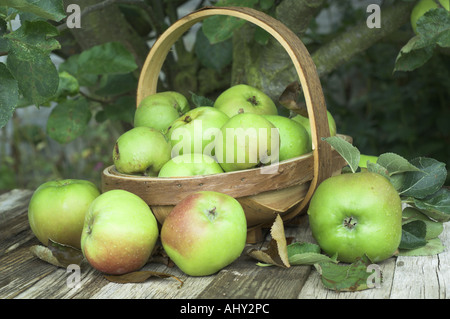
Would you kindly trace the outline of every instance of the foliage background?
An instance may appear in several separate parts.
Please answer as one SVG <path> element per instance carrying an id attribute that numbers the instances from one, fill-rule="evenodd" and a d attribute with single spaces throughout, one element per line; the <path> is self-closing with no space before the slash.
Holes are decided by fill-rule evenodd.
<path id="1" fill-rule="evenodd" d="M 201 6 L 215 4 L 216 1 L 184 0 L 81 0 L 76 2 L 82 9 L 81 28 L 68 28 L 66 22 L 68 1 L 0 0 L 0 96 L 1 118 L 4 122 L 0 131 L 0 193 L 13 188 L 35 188 L 47 180 L 58 178 L 84 178 L 100 184 L 102 169 L 112 164 L 112 148 L 118 136 L 131 127 L 135 105 L 134 97 L 140 70 L 153 41 L 176 19 Z M 251 6 L 270 14 L 289 26 L 305 43 L 317 65 L 329 110 L 335 117 L 339 133 L 351 135 L 362 153 L 376 155 L 386 152 L 394 152 L 409 159 L 419 156 L 431 157 L 450 165 L 450 107 L 449 103 L 450 67 L 448 44 L 433 43 L 413 51 L 412 60 L 401 66 L 397 58 L 401 50 L 415 36 L 409 23 L 409 14 L 416 1 L 388 0 L 384 1 L 316 0 L 221 0 L 218 4 Z M 191 92 L 212 99 L 234 83 L 244 82 L 261 88 L 276 100 L 286 86 L 296 78 L 289 59 L 275 41 L 252 25 L 224 25 L 237 28 L 227 36 L 221 33 L 220 23 L 205 22 L 202 27 L 198 25 L 177 44 L 166 60 L 160 90 L 176 90 L 191 98 Z M 382 9 L 382 29 L 367 29 L 367 5 L 378 2 Z M 220 42 L 213 44 L 208 40 L 215 37 Z M 412 68 L 411 61 L 419 65 Z"/>

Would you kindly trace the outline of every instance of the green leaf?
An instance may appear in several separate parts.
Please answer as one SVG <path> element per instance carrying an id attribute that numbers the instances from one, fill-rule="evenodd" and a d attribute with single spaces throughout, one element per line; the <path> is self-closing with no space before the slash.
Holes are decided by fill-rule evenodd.
<path id="1" fill-rule="evenodd" d="M 394 153 L 384 153 L 379 156 L 377 162 L 380 166 L 384 167 L 388 172 L 390 176 L 396 174 L 412 171 L 420 171 L 420 170 L 403 157 Z"/>
<path id="2" fill-rule="evenodd" d="M 211 108 L 214 104 L 214 101 L 206 97 L 197 95 L 195 93 L 191 92 L 190 91 L 192 102 L 195 107 L 207 106 L 211 106 Z"/>
<path id="3" fill-rule="evenodd" d="M 18 53 L 22 53 L 26 56 L 28 55 L 27 50 L 31 48 L 40 51 L 45 54 L 50 54 L 52 51 L 60 48 L 59 42 L 53 38 L 59 34 L 57 28 L 45 21 L 24 21 L 20 28 L 4 36 L 9 39 L 11 47 L 19 51 Z"/>
<path id="4" fill-rule="evenodd" d="M 59 73 L 59 85 L 58 90 L 56 95 L 59 97 L 73 96 L 79 92 L 79 84 L 76 78 L 69 73 L 65 71 L 63 71 Z"/>
<path id="5" fill-rule="evenodd" d="M 231 39 L 215 44 L 211 44 L 207 38 L 204 34 L 201 28 L 197 31 L 195 44 L 194 48 L 196 55 L 204 67 L 215 69 L 215 70 L 219 71 L 230 64 L 232 60 L 232 43 Z"/>
<path id="6" fill-rule="evenodd" d="M 433 219 L 441 222 L 445 222 L 450 221 L 450 190 L 446 188 L 442 188 L 435 193 L 427 197 L 422 199 L 414 198 L 407 199 L 408 203 L 409 202 L 426 215 Z"/>
<path id="7" fill-rule="evenodd" d="M 51 38 L 59 33 L 55 27 L 44 21 L 34 21 L 36 22 L 25 21 L 23 25 L 18 29 L 5 36 L 9 41 L 10 49 L 7 60 L 7 67 L 18 82 L 19 87 L 24 96 L 38 106 L 50 100 L 56 94 L 59 83 L 59 76 L 56 68 L 49 55 L 51 51 L 60 48 L 59 42 Z"/>
<path id="8" fill-rule="evenodd" d="M 412 207 L 406 207 L 402 213 L 402 224 L 406 224 L 412 221 L 419 220 L 424 222 L 426 226 L 426 233 L 424 239 L 429 240 L 438 237 L 442 233 L 444 228 L 443 226 L 443 222 L 439 222 L 431 219 L 425 214 L 419 210 Z"/>
<path id="9" fill-rule="evenodd" d="M 329 262 L 317 264 L 314 265 L 321 276 L 322 282 L 326 288 L 339 292 L 344 291 L 358 291 L 368 289 L 369 287 L 367 283 L 370 276 L 372 276 L 371 272 L 368 272 L 368 267 L 371 263 L 367 256 L 364 256 L 351 264 L 336 264 Z"/>
<path id="10" fill-rule="evenodd" d="M 406 249 L 408 250 L 400 249 L 399 252 L 398 256 L 429 256 L 436 255 L 444 251 L 445 249 L 444 245 L 443 245 L 441 240 L 438 238 L 434 238 L 430 240 L 428 240 L 427 244 L 418 248 L 414 249 Z"/>
<path id="11" fill-rule="evenodd" d="M 415 249 L 426 245 L 427 242 L 425 238 L 426 234 L 426 223 L 420 220 L 416 220 L 405 224 L 402 227 L 402 236 L 400 244 L 398 249 Z"/>
<path id="12" fill-rule="evenodd" d="M 443 163 L 431 158 L 420 157 L 412 160 L 411 163 L 422 171 L 416 172 L 406 172 L 400 192 L 401 195 L 407 197 L 412 197 L 422 199 L 438 191 L 443 185 L 447 176 L 447 171 L 444 163 Z"/>
<path id="13" fill-rule="evenodd" d="M 39 17 L 55 21 L 59 21 L 66 17 L 62 0 L 1 0 L 0 5 L 9 7 L 14 8 L 20 11 L 25 12 L 31 13 Z"/>
<path id="14" fill-rule="evenodd" d="M 326 262 L 330 262 L 337 263 L 337 258 L 331 258 L 325 255 L 320 253 L 322 251 L 318 245 L 306 242 L 297 242 L 289 245 L 287 247 L 289 262 L 291 266 L 298 265 L 313 265 L 319 263 Z"/>
<path id="15" fill-rule="evenodd" d="M 330 136 L 332 137 L 322 138 L 322 139 L 329 143 L 343 158 L 349 165 L 353 173 L 355 173 L 359 166 L 360 157 L 360 153 L 358 149 L 350 143 L 341 138 L 337 136 Z"/>
<path id="16" fill-rule="evenodd" d="M 245 24 L 245 20 L 229 16 L 217 15 L 218 16 L 213 16 L 206 19 L 203 22 L 202 28 L 205 35 L 209 40 L 211 44 L 215 44 L 226 40 L 232 37 L 234 31 L 238 29 Z M 216 6 L 226 6 L 253 7 L 258 3 L 258 0 L 221 0 L 216 3 Z"/>
<path id="17" fill-rule="evenodd" d="M 19 98 L 19 93 L 18 84 L 16 80 L 9 71 L 3 63 L 0 63 L 0 119 L 0 128 L 6 125 L 6 124 L 12 116 L 13 114 Z"/>
<path id="18" fill-rule="evenodd" d="M 442 8 L 432 9 L 425 13 L 417 22 L 417 29 L 418 35 L 412 38 L 400 51 L 397 57 L 394 71 L 411 71 L 425 64 L 432 56 L 436 45 L 443 47 L 450 47 L 450 15 L 446 9 Z"/>
<path id="19" fill-rule="evenodd" d="M 133 124 L 136 107 L 136 100 L 134 96 L 124 96 L 119 98 L 113 103 L 106 106 L 104 110 L 101 111 L 96 114 L 96 119 L 98 122 L 102 122 L 106 120 L 117 121 L 123 121 L 128 123 Z"/>
<path id="20" fill-rule="evenodd" d="M 7 32 L 7 24 L 5 20 L 0 17 L 0 52 L 7 52 L 9 49 L 9 44 L 7 39 L 3 38 L 3 37 Z"/>
<path id="21" fill-rule="evenodd" d="M 97 75 L 106 74 L 120 74 L 132 72 L 138 67 L 132 54 L 119 42 L 109 42 L 104 44 L 98 45 L 84 51 L 80 54 L 78 60 L 79 68 L 78 73 L 85 74 L 93 74 Z"/>
<path id="22" fill-rule="evenodd" d="M 86 129 L 91 117 L 91 112 L 89 108 L 89 104 L 87 100 L 83 98 L 75 100 L 68 100 L 57 105 L 52 111 L 48 119 L 47 126 L 47 134 L 53 139 L 62 144 L 68 143 L 81 135 Z"/>

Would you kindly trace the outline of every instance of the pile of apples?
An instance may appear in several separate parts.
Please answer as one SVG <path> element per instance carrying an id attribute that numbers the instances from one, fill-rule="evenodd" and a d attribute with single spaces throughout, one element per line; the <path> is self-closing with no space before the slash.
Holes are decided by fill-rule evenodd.
<path id="1" fill-rule="evenodd" d="M 231 263 L 240 256 L 246 244 L 247 228 L 245 213 L 239 202 L 231 196 L 218 192 L 206 191 L 194 193 L 177 204 L 160 228 L 149 206 L 139 196 L 124 190 L 112 190 L 101 194 L 93 182 L 82 180 L 69 179 L 60 181 L 50 181 L 43 184 L 36 190 L 31 199 L 28 212 L 30 226 L 35 235 L 46 246 L 50 240 L 80 249 L 88 262 L 100 272 L 118 275 L 138 270 L 147 263 L 159 238 L 165 251 L 172 261 L 185 273 L 192 276 L 203 276 L 213 274 Z M 113 147 L 113 161 L 118 173 L 150 176 L 163 178 L 224 173 L 267 165 L 299 156 L 312 151 L 309 119 L 299 115 L 290 118 L 279 115 L 275 104 L 266 94 L 255 88 L 242 84 L 231 87 L 222 93 L 212 106 L 190 107 L 186 98 L 177 92 L 161 92 L 146 97 L 136 110 L 134 128 L 121 135 Z M 332 117 L 329 113 L 330 135 L 336 135 L 336 127 Z"/>
<path id="2" fill-rule="evenodd" d="M 311 152 L 312 146 L 310 132 L 309 119 L 300 115 L 290 118 L 279 115 L 275 103 L 263 92 L 251 86 L 241 84 L 232 87 L 222 93 L 216 100 L 213 106 L 202 106 L 191 108 L 186 97 L 176 92 L 162 92 L 151 95 L 142 100 L 135 113 L 134 128 L 120 136 L 114 148 L 113 155 L 114 165 L 119 173 L 160 177 L 176 177 L 214 174 L 254 168 L 279 162 Z M 336 135 L 336 125 L 332 115 L 328 113 L 331 135 Z"/>

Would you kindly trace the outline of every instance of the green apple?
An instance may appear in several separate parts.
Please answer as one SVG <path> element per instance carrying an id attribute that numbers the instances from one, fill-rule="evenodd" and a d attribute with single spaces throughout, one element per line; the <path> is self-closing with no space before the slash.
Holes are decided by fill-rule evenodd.
<path id="1" fill-rule="evenodd" d="M 102 194 L 92 202 L 86 215 L 81 240 L 81 247 L 84 256 L 91 266 L 104 273 L 118 275 L 138 270 L 143 267 L 151 255 L 159 235 L 158 224 L 150 208 L 145 201 L 133 193 L 123 190 L 111 190 Z"/>
<path id="2" fill-rule="evenodd" d="M 302 155 L 312 151 L 311 145 L 309 142 L 309 135 L 305 128 L 299 123 L 293 120 L 283 116 L 279 115 L 263 115 L 263 117 L 270 121 L 279 131 L 280 139 L 279 160 L 280 162 L 289 159 Z"/>
<path id="3" fill-rule="evenodd" d="M 67 245 L 79 249 L 85 215 L 88 210 L 89 205 L 101 194 L 98 189 L 91 181 L 72 179 L 64 179 L 66 180 L 51 181 L 45 182 L 36 189 L 31 198 L 28 209 L 28 218 L 31 229 L 40 242 L 47 246 L 49 239 L 60 244 Z"/>
<path id="4" fill-rule="evenodd" d="M 225 172 L 248 169 L 273 163 L 278 162 L 279 148 L 280 139 L 278 131 L 275 126 L 261 115 L 249 113 L 242 113 L 232 117 L 222 126 L 220 138 L 216 139 L 215 152 L 215 157 Z"/>
<path id="5" fill-rule="evenodd" d="M 292 118 L 295 121 L 303 125 L 304 127 L 308 133 L 309 137 L 310 145 L 312 145 L 311 130 L 311 128 L 309 118 L 305 117 L 301 115 L 298 114 Z M 332 115 L 329 111 L 327 111 L 327 115 L 330 132 L 330 136 L 335 136 L 337 132 L 336 127 L 336 123 Z"/>
<path id="6" fill-rule="evenodd" d="M 434 9 L 442 7 L 446 9 L 448 12 L 450 9 L 450 0 L 420 0 L 414 7 L 412 11 L 411 10 L 411 15 L 410 20 L 413 31 L 417 34 L 417 21 L 428 11 L 432 9 Z"/>
<path id="7" fill-rule="evenodd" d="M 165 132 L 172 122 L 187 112 L 190 108 L 188 101 L 182 94 L 172 91 L 167 91 L 153 94 L 148 96 L 142 100 L 135 112 L 134 123 L 134 127 L 140 127 L 142 126 L 154 128 L 163 132 Z"/>
<path id="8" fill-rule="evenodd" d="M 245 84 L 239 84 L 229 88 L 220 94 L 214 103 L 214 107 L 222 111 L 230 117 L 232 117 L 237 114 L 244 113 L 277 115 L 278 111 L 274 102 L 263 92 L 258 89 Z"/>
<path id="9" fill-rule="evenodd" d="M 170 126 L 166 134 L 172 146 L 172 157 L 186 153 L 204 153 L 212 156 L 215 154 L 214 145 L 216 134 L 220 129 L 229 119 L 227 115 L 218 109 L 211 107 L 198 107 L 189 111 L 181 117 L 174 121 Z"/>
<path id="10" fill-rule="evenodd" d="M 136 127 L 122 134 L 116 141 L 113 151 L 113 162 L 118 172 L 125 174 L 141 174 L 151 176 L 157 176 L 163 165 L 171 159 L 171 148 L 169 142 L 163 133 L 155 129 L 147 127 Z"/>
<path id="11" fill-rule="evenodd" d="M 360 155 L 359 167 L 363 168 L 367 168 L 367 164 L 368 162 L 375 163 L 377 162 L 378 158 L 377 156 L 361 154 Z"/>
<path id="12" fill-rule="evenodd" d="M 331 256 L 337 255 L 338 260 L 350 263 L 365 255 L 373 262 L 379 262 L 392 256 L 397 250 L 401 240 L 402 232 L 402 209 L 401 200 L 398 193 L 391 183 L 384 177 L 378 174 L 369 172 L 343 174 L 331 177 L 322 182 L 316 190 L 310 202 L 308 210 L 309 220 L 312 233 L 319 245 L 325 253 Z"/>
<path id="13" fill-rule="evenodd" d="M 246 218 L 242 207 L 238 201 L 232 197 L 223 193 L 208 191 L 194 193 L 185 198 L 177 204 L 164 221 L 161 230 L 161 242 L 165 251 L 171 260 L 186 274 L 192 276 L 205 276 L 213 274 L 235 261 L 241 254 L 246 244 L 247 230 Z"/>
<path id="14" fill-rule="evenodd" d="M 183 177 L 187 176 L 208 175 L 220 173 L 223 173 L 221 166 L 216 162 L 214 158 L 204 154 L 196 153 L 188 153 L 186 154 L 180 155 L 173 158 L 164 165 L 161 169 L 159 173 L 158 177 Z"/>

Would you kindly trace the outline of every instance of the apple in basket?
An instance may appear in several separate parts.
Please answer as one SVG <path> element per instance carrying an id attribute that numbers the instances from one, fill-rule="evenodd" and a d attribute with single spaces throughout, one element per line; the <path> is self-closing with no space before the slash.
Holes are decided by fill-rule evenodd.
<path id="1" fill-rule="evenodd" d="M 245 84 L 239 84 L 229 88 L 220 94 L 214 103 L 214 107 L 222 111 L 230 117 L 232 117 L 237 114 L 244 113 L 275 115 L 278 115 L 277 107 L 268 95 L 256 88 Z"/>
<path id="2" fill-rule="evenodd" d="M 111 190 L 102 194 L 94 200 L 90 206 L 86 215 L 81 238 L 81 248 L 84 256 L 91 266 L 104 273 L 118 275 L 138 270 L 143 267 L 150 257 L 159 235 L 158 224 L 150 208 L 145 201 L 133 193 L 123 190 Z"/>
<path id="3" fill-rule="evenodd" d="M 163 132 L 165 132 L 170 125 L 174 121 L 190 109 L 189 103 L 184 95 L 174 91 L 168 91 L 153 94 L 148 96 L 141 101 L 135 113 L 134 122 L 134 127 L 138 127 L 142 126 L 154 128 Z"/>
<path id="4" fill-rule="evenodd" d="M 210 191 L 201 191 L 188 196 L 178 203 L 164 221 L 161 230 L 161 244 L 169 257 L 185 274 L 193 276 L 205 276 L 213 274 L 235 261 L 241 254 L 246 244 L 247 230 L 246 218 L 242 207 L 238 201 L 232 197 L 222 193 Z"/>
<path id="5" fill-rule="evenodd" d="M 39 186 L 34 192 L 29 204 L 28 213 L 29 224 L 34 234 L 44 245 L 48 245 L 49 239 L 60 244 L 71 246 L 80 250 L 80 243 L 83 226 L 86 213 L 90 205 L 100 194 L 99 189 L 91 182 L 86 180 L 68 179 L 63 180 L 49 181 Z"/>
<path id="6" fill-rule="evenodd" d="M 312 145 L 311 132 L 311 128 L 309 118 L 306 117 L 298 114 L 292 118 L 295 121 L 303 125 L 306 130 L 308 133 L 309 137 L 310 145 Z M 332 115 L 329 111 L 327 111 L 327 115 L 330 132 L 330 136 L 335 136 L 337 132 L 336 123 L 333 116 Z"/>
<path id="7" fill-rule="evenodd" d="M 280 138 L 279 155 L 279 161 L 283 161 L 289 159 L 311 152 L 312 149 L 311 144 L 309 141 L 309 135 L 305 128 L 299 123 L 289 118 L 279 115 L 263 115 L 263 117 L 270 121 L 279 131 Z"/>
<path id="8" fill-rule="evenodd" d="M 163 133 L 155 129 L 147 127 L 136 127 L 122 134 L 117 140 L 114 147 L 112 156 L 114 164 L 118 172 L 125 174 L 136 174 L 152 176 L 157 176 L 163 165 L 171 159 L 171 148 L 167 139 Z"/>
<path id="9" fill-rule="evenodd" d="M 166 134 L 172 146 L 172 157 L 186 153 L 203 153 L 209 155 L 214 155 L 214 144 L 217 133 L 220 129 L 229 119 L 227 115 L 214 107 L 197 107 L 189 111 L 171 124 Z"/>
<path id="10" fill-rule="evenodd" d="M 180 155 L 173 158 L 164 165 L 160 171 L 158 177 L 184 177 L 189 176 L 208 175 L 220 173 L 223 173 L 221 166 L 216 162 L 214 158 L 205 154 L 194 153 Z"/>
<path id="11" fill-rule="evenodd" d="M 280 137 L 277 128 L 269 121 L 261 115 L 249 113 L 241 113 L 230 118 L 221 128 L 221 138 L 216 139 L 215 154 L 217 160 L 225 172 L 235 171 L 253 168 L 268 165 L 272 163 L 278 162 Z"/>

